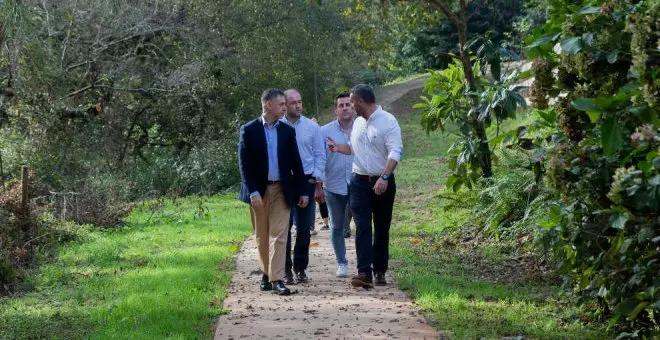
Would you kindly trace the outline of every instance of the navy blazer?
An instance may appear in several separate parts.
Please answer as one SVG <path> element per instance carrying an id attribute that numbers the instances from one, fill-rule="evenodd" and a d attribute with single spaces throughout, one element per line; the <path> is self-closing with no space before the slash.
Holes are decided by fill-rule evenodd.
<path id="1" fill-rule="evenodd" d="M 268 176 L 268 157 L 266 137 L 262 118 L 260 117 L 241 126 L 238 147 L 238 154 L 239 168 L 242 179 L 241 189 L 239 195 L 239 200 L 250 204 L 250 193 L 258 191 L 263 198 L 266 191 Z M 306 180 L 296 140 L 295 129 L 286 123 L 280 122 L 277 126 L 277 153 L 281 185 L 284 197 L 289 207 L 294 207 L 299 197 L 303 195 L 303 191 L 306 186 Z"/>

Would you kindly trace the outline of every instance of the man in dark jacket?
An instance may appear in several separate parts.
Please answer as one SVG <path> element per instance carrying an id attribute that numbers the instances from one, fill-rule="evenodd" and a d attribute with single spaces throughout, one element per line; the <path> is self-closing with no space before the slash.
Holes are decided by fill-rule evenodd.
<path id="1" fill-rule="evenodd" d="M 304 208 L 309 202 L 309 196 L 299 194 L 301 189 L 305 187 L 305 179 L 301 159 L 297 147 L 295 130 L 290 126 L 279 121 L 286 112 L 286 102 L 284 93 L 277 89 L 267 89 L 261 97 L 263 111 L 262 116 L 241 126 L 238 147 L 239 165 L 242 181 L 239 198 L 250 205 L 253 227 L 255 231 L 261 265 L 263 273 L 260 287 L 262 291 L 271 290 L 280 295 L 289 295 L 290 291 L 282 281 L 285 275 L 285 253 L 290 210 L 296 204 Z"/>

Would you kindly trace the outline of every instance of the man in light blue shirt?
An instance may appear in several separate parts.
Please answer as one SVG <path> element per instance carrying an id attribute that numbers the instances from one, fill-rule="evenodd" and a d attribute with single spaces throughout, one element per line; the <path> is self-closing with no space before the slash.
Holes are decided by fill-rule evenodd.
<path id="1" fill-rule="evenodd" d="M 301 95 L 296 89 L 290 89 L 285 92 L 286 98 L 287 112 L 282 121 L 295 128 L 297 143 L 307 182 L 307 186 L 303 192 L 308 196 L 320 197 L 322 190 L 321 186 L 324 179 L 324 173 L 326 157 L 325 143 L 320 131 L 319 125 L 315 122 L 302 115 L 303 109 Z M 316 205 L 313 201 L 305 207 L 297 207 L 293 211 L 296 227 L 296 236 L 293 260 L 291 258 L 291 222 L 289 228 L 289 235 L 287 243 L 285 280 L 286 284 L 294 284 L 293 275 L 295 271 L 297 283 L 304 283 L 308 282 L 306 271 L 309 261 L 309 254 L 310 234 L 315 222 L 315 215 Z"/>
<path id="2" fill-rule="evenodd" d="M 325 180 L 324 185 L 326 202 L 328 206 L 331 229 L 331 239 L 337 262 L 336 277 L 346 277 L 348 273 L 348 262 L 346 258 L 346 250 L 344 234 L 348 219 L 349 185 L 352 175 L 353 156 L 344 154 L 331 152 L 327 149 L 325 169 Z M 335 100 L 335 112 L 337 119 L 325 125 L 321 129 L 324 140 L 329 137 L 340 144 L 349 144 L 353 123 L 354 113 L 348 93 L 344 93 L 337 96 Z"/>

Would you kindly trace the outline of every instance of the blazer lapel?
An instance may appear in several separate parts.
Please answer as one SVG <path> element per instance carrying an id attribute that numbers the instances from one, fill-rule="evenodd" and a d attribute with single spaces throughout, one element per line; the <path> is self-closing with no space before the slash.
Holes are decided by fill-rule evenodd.
<path id="1" fill-rule="evenodd" d="M 266 168 L 266 174 L 268 174 L 268 148 L 267 141 L 262 119 L 258 118 L 255 125 L 255 135 L 256 141 L 255 145 L 259 145 L 262 146 L 261 150 L 263 150 L 263 155 L 267 161 L 265 162 Z"/>
<path id="2" fill-rule="evenodd" d="M 277 151 L 278 156 L 278 160 L 281 160 L 286 158 L 286 153 L 287 149 L 286 147 L 287 137 L 285 134 L 286 129 L 284 129 L 282 124 L 287 124 L 287 123 L 280 121 L 277 127 L 278 150 Z M 284 172 L 282 171 L 281 162 L 278 162 L 278 165 L 280 165 L 280 170 L 279 168 L 280 175 L 281 177 Z"/>

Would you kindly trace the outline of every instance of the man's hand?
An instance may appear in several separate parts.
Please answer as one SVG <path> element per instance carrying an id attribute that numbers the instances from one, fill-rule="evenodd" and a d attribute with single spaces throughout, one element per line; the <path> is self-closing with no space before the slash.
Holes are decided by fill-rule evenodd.
<path id="1" fill-rule="evenodd" d="M 250 198 L 251 202 L 251 206 L 256 207 L 263 207 L 263 201 L 260 195 L 255 195 Z"/>
<path id="2" fill-rule="evenodd" d="M 301 208 L 306 208 L 309 202 L 309 200 L 307 196 L 301 196 L 299 200 L 297 205 Z"/>
<path id="3" fill-rule="evenodd" d="M 352 154 L 352 150 L 350 144 L 337 144 L 335 140 L 332 137 L 328 136 L 327 139 L 327 146 L 329 151 L 335 153 L 339 153 L 347 155 L 351 155 Z"/>
<path id="4" fill-rule="evenodd" d="M 379 195 L 383 194 L 387 189 L 388 185 L 388 181 L 385 180 L 381 178 L 379 178 L 376 183 L 373 189 L 376 194 Z"/>
<path id="5" fill-rule="evenodd" d="M 327 138 L 327 142 L 328 148 L 331 152 L 337 152 L 340 150 L 338 150 L 336 142 L 332 137 L 328 136 Z"/>
<path id="6" fill-rule="evenodd" d="M 315 200 L 319 203 L 321 203 L 325 201 L 325 198 L 324 191 L 320 182 L 317 182 L 316 188 L 315 191 Z"/>

